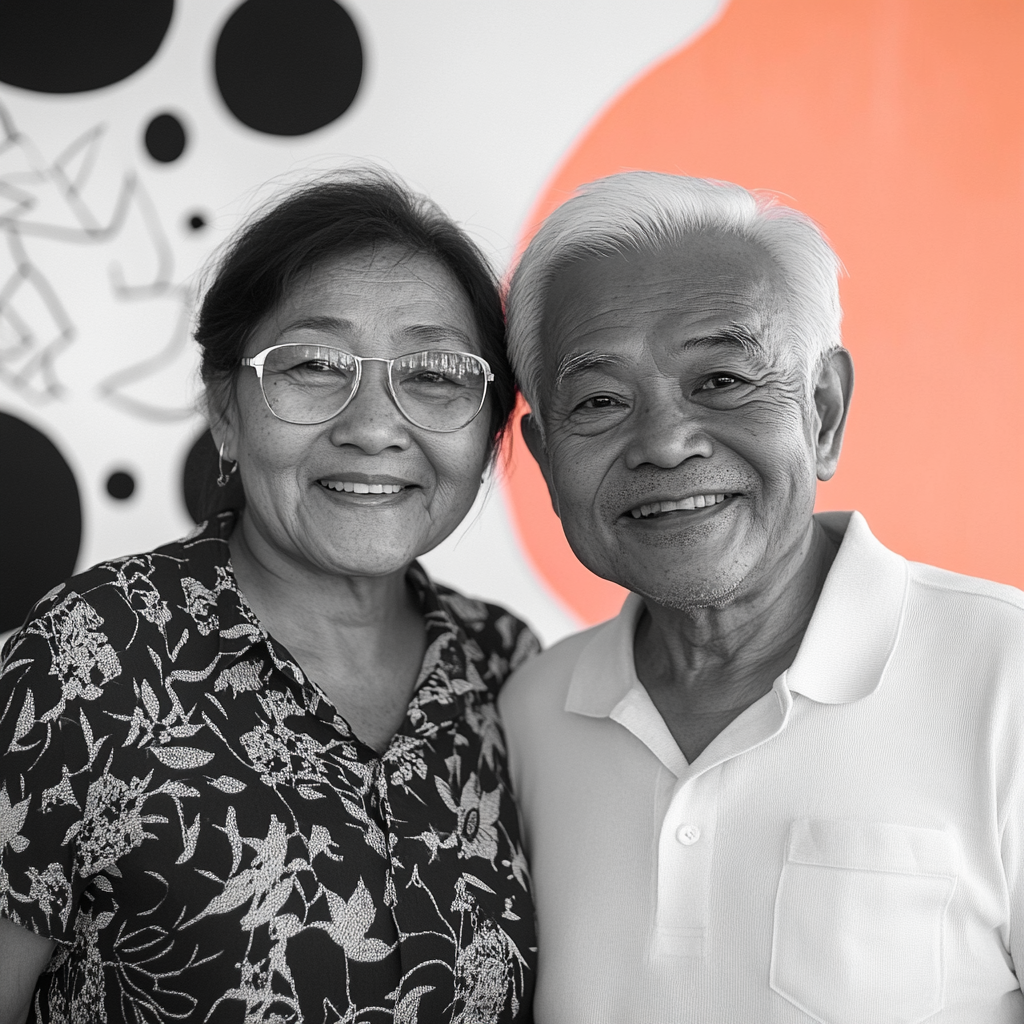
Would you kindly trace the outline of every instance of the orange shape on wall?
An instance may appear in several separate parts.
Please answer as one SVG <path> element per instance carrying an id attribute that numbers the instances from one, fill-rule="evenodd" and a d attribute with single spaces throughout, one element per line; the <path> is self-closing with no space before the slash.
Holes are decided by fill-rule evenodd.
<path id="1" fill-rule="evenodd" d="M 1024 6 L 1015 0 L 975 0 L 970 5 L 913 0 L 734 0 L 716 25 L 634 81 L 589 127 L 549 184 L 531 214 L 523 239 L 582 182 L 628 169 L 647 169 L 724 179 L 781 193 L 822 225 L 849 271 L 842 285 L 846 341 L 859 376 L 844 452 L 836 479 L 819 489 L 819 509 L 859 508 L 883 542 L 907 557 L 1024 587 L 1024 315 L 1020 302 L 1024 281 Z M 569 550 L 532 459 L 521 443 L 515 446 L 505 487 L 522 540 L 541 576 L 585 622 L 598 621 L 616 611 L 623 591 L 580 567 Z"/>

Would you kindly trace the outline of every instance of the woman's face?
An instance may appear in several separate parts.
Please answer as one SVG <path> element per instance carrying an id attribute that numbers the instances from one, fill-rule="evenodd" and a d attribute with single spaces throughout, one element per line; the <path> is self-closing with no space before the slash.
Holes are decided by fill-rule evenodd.
<path id="1" fill-rule="evenodd" d="M 487 459 L 490 399 L 470 424 L 452 433 L 432 433 L 405 420 L 388 393 L 385 363 L 366 363 L 356 395 L 336 417 L 317 425 L 296 425 L 276 419 L 264 401 L 254 369 L 239 369 L 235 399 L 215 433 L 224 443 L 224 455 L 238 461 L 247 501 L 243 520 L 246 542 L 264 556 L 282 558 L 306 571 L 332 575 L 379 576 L 397 572 L 448 536 L 471 508 Z M 437 260 L 392 246 L 348 254 L 319 266 L 301 279 L 251 338 L 244 355 L 251 356 L 272 345 L 309 340 L 311 330 L 330 344 L 360 356 L 390 358 L 430 348 L 481 353 L 480 339 L 468 299 L 447 268 Z"/>

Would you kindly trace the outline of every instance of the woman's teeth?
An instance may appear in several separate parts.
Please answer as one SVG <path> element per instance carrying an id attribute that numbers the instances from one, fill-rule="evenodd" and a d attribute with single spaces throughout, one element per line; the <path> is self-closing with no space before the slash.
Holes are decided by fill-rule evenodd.
<path id="1" fill-rule="evenodd" d="M 632 517 L 636 519 L 661 513 L 679 510 L 692 510 L 714 505 L 722 502 L 732 495 L 721 493 L 714 493 L 689 497 L 676 501 L 664 501 L 641 505 L 637 508 L 631 510 Z"/>
<path id="2" fill-rule="evenodd" d="M 361 482 L 320 480 L 321 484 L 328 489 L 339 492 L 362 494 L 395 494 L 404 489 L 404 485 L 383 483 L 368 484 Z"/>

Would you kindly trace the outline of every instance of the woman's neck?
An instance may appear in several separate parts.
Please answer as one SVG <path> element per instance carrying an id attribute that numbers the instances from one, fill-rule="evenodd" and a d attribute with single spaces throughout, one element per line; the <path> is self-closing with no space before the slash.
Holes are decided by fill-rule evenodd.
<path id="1" fill-rule="evenodd" d="M 406 580 L 407 566 L 386 576 L 368 577 L 320 574 L 286 559 L 246 529 L 243 515 L 229 541 L 232 564 L 239 589 L 267 631 L 286 647 L 308 677 L 318 684 L 363 741 L 382 751 L 400 724 L 419 673 L 425 648 L 425 622 Z"/>

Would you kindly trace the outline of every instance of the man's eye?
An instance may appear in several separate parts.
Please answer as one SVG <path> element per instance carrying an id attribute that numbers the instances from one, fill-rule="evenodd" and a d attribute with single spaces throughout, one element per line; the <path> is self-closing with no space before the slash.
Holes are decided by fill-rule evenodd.
<path id="1" fill-rule="evenodd" d="M 599 395 L 587 399 L 576 406 L 576 410 L 597 410 L 615 408 L 622 404 L 618 400 L 608 395 Z"/>
<path id="2" fill-rule="evenodd" d="M 698 390 L 707 391 L 719 390 L 733 386 L 739 382 L 739 378 L 733 376 L 728 374 L 715 374 L 705 380 Z"/>

